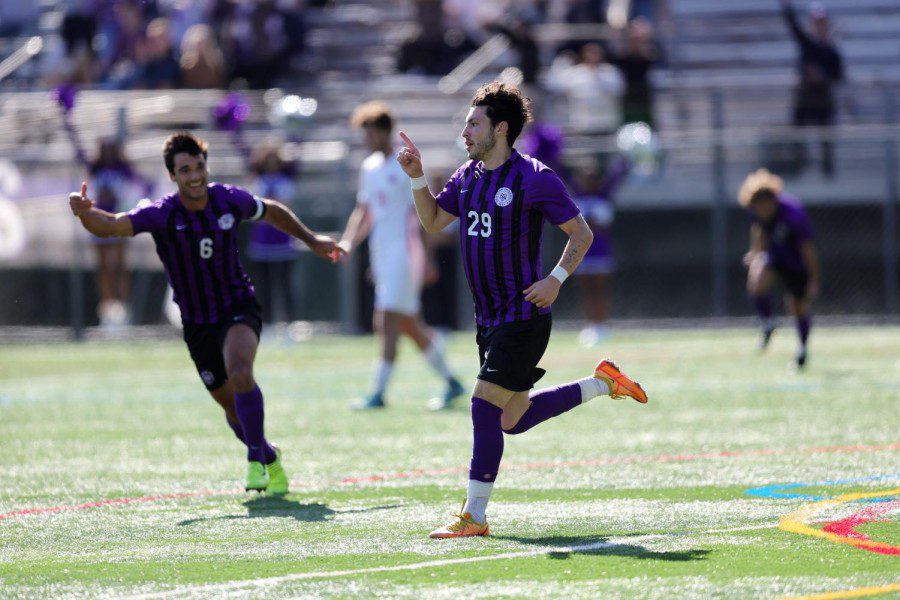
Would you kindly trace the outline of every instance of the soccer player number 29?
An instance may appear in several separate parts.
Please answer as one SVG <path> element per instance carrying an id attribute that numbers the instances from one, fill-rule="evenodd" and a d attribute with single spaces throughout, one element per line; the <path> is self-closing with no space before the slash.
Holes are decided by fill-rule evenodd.
<path id="1" fill-rule="evenodd" d="M 476 211 L 473 210 L 468 212 L 468 218 L 471 219 L 471 223 L 468 229 L 468 236 L 478 236 L 479 232 L 477 229 L 480 221 L 481 226 L 480 235 L 483 237 L 490 237 L 492 228 L 491 215 L 485 212 L 480 214 Z"/>

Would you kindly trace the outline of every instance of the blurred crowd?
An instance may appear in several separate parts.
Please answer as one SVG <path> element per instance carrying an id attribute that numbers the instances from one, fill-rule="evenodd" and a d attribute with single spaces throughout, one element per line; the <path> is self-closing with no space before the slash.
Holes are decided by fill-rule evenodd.
<path id="1" fill-rule="evenodd" d="M 399 72 L 445 75 L 494 34 L 506 37 L 516 55 L 522 83 L 529 87 L 533 97 L 542 91 L 556 92 L 567 98 L 572 125 L 590 133 L 611 133 L 624 123 L 640 121 L 653 125 L 652 88 L 649 78 L 650 70 L 664 59 L 655 34 L 654 21 L 665 13 L 666 3 L 660 0 L 556 0 L 504 2 L 482 2 L 478 0 L 421 0 L 415 3 L 418 28 L 400 48 L 397 64 Z M 595 35 L 560 36 L 550 43 L 537 39 L 536 26 L 552 23 L 574 26 L 596 24 Z"/>
<path id="2" fill-rule="evenodd" d="M 66 0 L 56 36 L 47 38 L 48 46 L 42 56 L 41 71 L 43 83 L 50 86 L 66 82 L 109 89 L 222 88 L 239 79 L 249 88 L 268 88 L 288 73 L 305 45 L 304 0 Z"/>

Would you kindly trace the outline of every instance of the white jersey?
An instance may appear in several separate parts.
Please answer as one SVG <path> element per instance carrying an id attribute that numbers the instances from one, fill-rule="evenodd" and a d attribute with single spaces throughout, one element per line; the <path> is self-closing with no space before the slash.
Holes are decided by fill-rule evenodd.
<path id="1" fill-rule="evenodd" d="M 417 271 L 417 265 L 424 266 L 424 252 L 409 179 L 392 155 L 386 157 L 381 151 L 373 153 L 363 161 L 360 173 L 357 201 L 368 206 L 371 223 L 371 229 L 369 237 L 370 258 L 376 278 L 386 264 L 397 262 L 407 263 Z"/>

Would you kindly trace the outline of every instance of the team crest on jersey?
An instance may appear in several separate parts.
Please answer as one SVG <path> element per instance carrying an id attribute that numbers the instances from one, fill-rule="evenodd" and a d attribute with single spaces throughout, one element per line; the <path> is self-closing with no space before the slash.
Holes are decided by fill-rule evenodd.
<path id="1" fill-rule="evenodd" d="M 496 191 L 494 200 L 496 205 L 502 207 L 508 206 L 513 200 L 513 194 L 511 190 L 506 187 L 502 187 Z"/>
<path id="2" fill-rule="evenodd" d="M 228 230 L 232 228 L 235 222 L 234 215 L 227 213 L 219 217 L 218 222 L 219 227 L 223 230 Z"/>
<path id="3" fill-rule="evenodd" d="M 200 373 L 201 380 L 207 385 L 211 385 L 215 382 L 215 377 L 213 373 L 209 370 L 205 370 Z"/>

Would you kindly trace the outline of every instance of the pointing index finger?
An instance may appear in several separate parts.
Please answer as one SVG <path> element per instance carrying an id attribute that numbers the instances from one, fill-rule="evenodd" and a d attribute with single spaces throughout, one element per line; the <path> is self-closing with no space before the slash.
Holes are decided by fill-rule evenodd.
<path id="1" fill-rule="evenodd" d="M 85 199 L 86 198 L 87 190 L 87 183 L 83 181 L 82 183 L 81 190 L 81 199 Z"/>
<path id="2" fill-rule="evenodd" d="M 407 146 L 411 149 L 417 151 L 418 149 L 412 141 L 405 132 L 401 131 L 400 130 L 399 134 L 402 139 Z"/>

